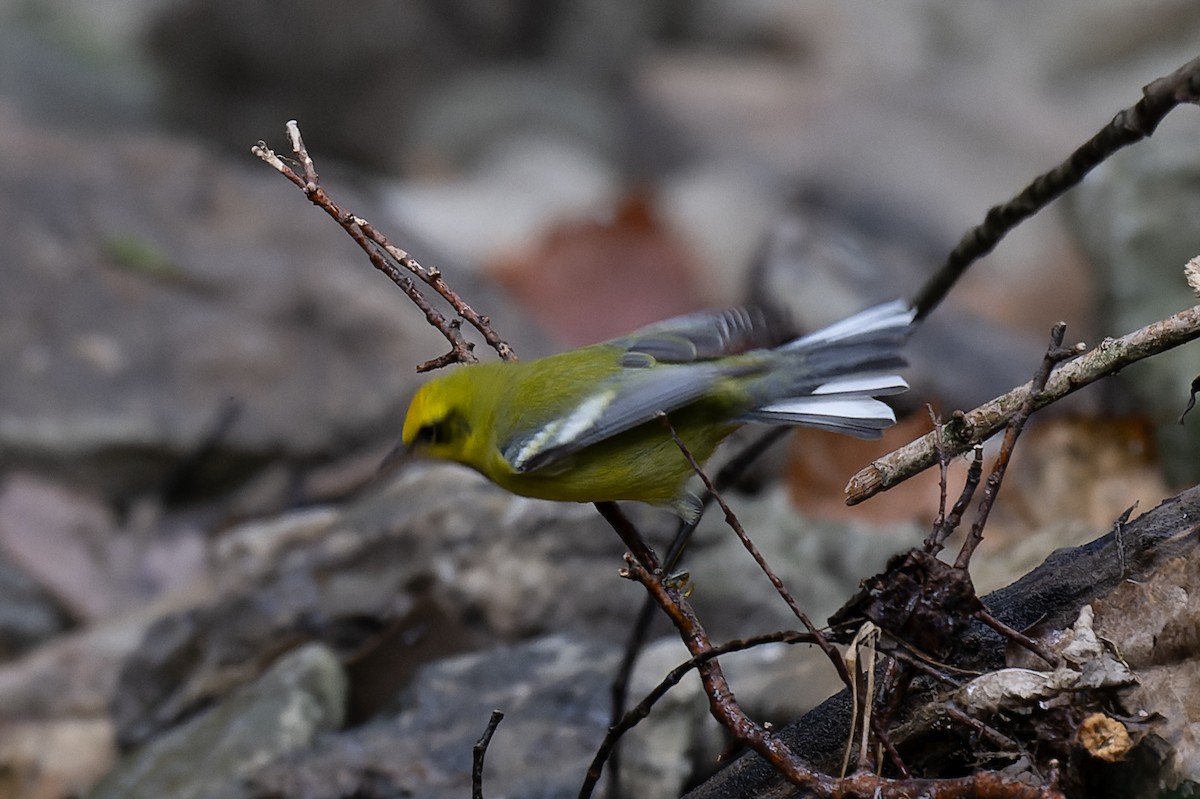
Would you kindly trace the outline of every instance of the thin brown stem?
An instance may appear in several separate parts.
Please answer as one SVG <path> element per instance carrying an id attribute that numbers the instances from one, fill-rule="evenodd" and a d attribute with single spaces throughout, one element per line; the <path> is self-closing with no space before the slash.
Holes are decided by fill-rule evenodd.
<path id="1" fill-rule="evenodd" d="M 977 511 L 976 517 L 955 561 L 955 568 L 966 569 L 973 553 L 983 539 L 983 532 L 1015 448 L 1015 444 L 1029 418 L 1037 406 L 1038 398 L 1046 386 L 1050 373 L 1056 364 L 1073 354 L 1075 350 L 1063 350 L 1062 343 L 1066 328 L 1065 322 L 1060 322 L 1052 329 L 1050 345 L 1032 381 L 1024 399 L 1009 421 L 998 457 L 985 484 L 983 495 Z"/>
<path id="2" fill-rule="evenodd" d="M 844 684 L 851 688 L 853 680 L 840 653 L 812 622 L 802 610 L 782 581 L 767 562 L 736 516 L 675 430 L 666 414 L 659 414 L 659 418 L 694 471 L 700 478 L 708 492 L 722 509 L 727 523 L 774 587 L 776 591 L 796 617 L 813 637 L 816 644 L 833 664 Z"/>
<path id="3" fill-rule="evenodd" d="M 477 329 L 504 360 L 516 360 L 515 351 L 491 328 L 490 320 L 474 311 L 442 278 L 438 270 L 425 268 L 403 250 L 393 244 L 366 220 L 343 209 L 321 187 L 315 165 L 303 141 L 297 121 L 291 120 L 286 125 L 288 139 L 301 169 L 301 175 L 261 141 L 250 151 L 302 190 L 310 201 L 337 221 L 366 254 L 373 266 L 393 281 L 424 314 L 427 321 L 444 336 L 451 345 L 450 352 L 419 365 L 417 371 L 425 371 L 455 362 L 474 363 L 477 359 L 473 353 L 474 344 L 463 337 L 458 319 L 449 322 L 421 292 L 410 275 L 414 275 L 432 288 L 452 307 L 457 315 Z"/>
<path id="4" fill-rule="evenodd" d="M 708 699 L 710 711 L 714 718 L 739 741 L 765 758 L 792 784 L 808 789 L 817 788 L 828 794 L 834 781 L 829 777 L 809 768 L 776 736 L 751 720 L 737 704 L 716 657 L 699 664 L 698 671 Z M 627 555 L 625 575 L 640 583 L 649 591 L 677 628 L 684 643 L 693 657 L 700 657 L 713 649 L 711 642 L 679 588 L 668 588 L 657 575 L 647 571 L 632 555 Z"/>
<path id="5" fill-rule="evenodd" d="M 801 643 L 812 643 L 812 636 L 806 633 L 790 630 L 770 633 L 743 639 L 733 640 L 713 648 L 676 666 L 634 707 L 623 714 L 621 718 L 610 727 L 587 772 L 579 794 L 580 799 L 586 799 L 591 796 L 607 762 L 615 755 L 617 743 L 623 735 L 648 716 L 654 705 L 688 674 L 713 658 L 772 643 L 796 644 Z"/>
<path id="6" fill-rule="evenodd" d="M 661 571 L 657 555 L 641 535 L 616 502 L 607 501 L 592 503 L 618 535 L 626 547 L 646 570 L 653 573 Z"/>

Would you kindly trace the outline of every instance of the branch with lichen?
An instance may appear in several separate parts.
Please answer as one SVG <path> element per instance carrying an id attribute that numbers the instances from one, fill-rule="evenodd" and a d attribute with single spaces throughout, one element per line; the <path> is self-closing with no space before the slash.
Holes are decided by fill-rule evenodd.
<path id="1" fill-rule="evenodd" d="M 938 462 L 939 437 L 943 451 L 949 455 L 957 455 L 967 451 L 1003 428 L 1028 397 L 1032 384 L 1028 383 L 968 412 L 957 412 L 936 430 L 873 462 L 853 476 L 845 489 L 847 504 L 854 505 L 895 486 Z M 1035 411 L 1095 381 L 1118 372 L 1128 365 L 1181 345 L 1200 337 L 1200 306 L 1196 306 L 1116 339 L 1106 339 L 1091 350 L 1061 365 L 1052 372 L 1044 388 L 1033 401 Z"/>

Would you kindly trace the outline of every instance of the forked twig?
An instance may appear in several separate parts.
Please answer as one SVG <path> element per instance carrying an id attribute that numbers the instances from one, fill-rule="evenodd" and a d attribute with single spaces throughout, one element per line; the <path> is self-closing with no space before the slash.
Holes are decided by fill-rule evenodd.
<path id="1" fill-rule="evenodd" d="M 730 507 L 725 501 L 679 435 L 665 413 L 660 413 L 659 418 L 695 473 L 702 481 L 707 491 L 722 509 L 727 523 L 792 612 L 814 639 L 814 643 L 821 649 L 833 664 L 844 684 L 849 688 L 853 688 L 853 679 L 841 654 L 811 621 L 803 611 L 781 580 L 767 562 Z"/>
<path id="2" fill-rule="evenodd" d="M 693 470 L 705 486 L 707 494 L 721 507 L 727 523 L 783 600 L 813 638 L 813 642 L 826 655 L 844 684 L 853 691 L 855 686 L 855 681 L 842 655 L 819 629 L 812 623 L 746 532 L 740 521 L 680 437 L 666 413 L 660 413 L 658 417 Z M 863 718 L 870 720 L 869 697 L 861 697 L 859 711 Z M 892 749 L 888 748 L 899 770 L 905 772 L 906 768 Z M 886 731 L 877 725 L 872 724 L 873 729 L 881 740 L 886 740 Z"/>
<path id="3" fill-rule="evenodd" d="M 708 661 L 717 657 L 772 643 L 796 644 L 813 642 L 812 636 L 798 631 L 789 630 L 769 633 L 745 639 L 738 639 L 716 646 L 699 656 L 693 657 L 672 669 L 637 705 L 625 712 L 619 720 L 610 726 L 587 772 L 579 794 L 579 799 L 588 799 L 600 778 L 606 763 L 610 760 L 621 737 L 648 716 L 654 705 L 689 673 Z"/>
<path id="4" fill-rule="evenodd" d="M 713 658 L 698 665 L 698 670 L 713 717 L 738 740 L 764 757 L 792 784 L 811 789 L 831 782 L 831 778 L 809 768 L 776 736 L 751 720 L 737 704 L 720 667 L 718 659 Z M 634 557 L 627 555 L 624 575 L 640 583 L 652 594 L 676 627 L 685 645 L 695 659 L 705 655 L 714 647 L 679 588 L 668 588 L 658 576 L 646 571 Z"/>
<path id="5" fill-rule="evenodd" d="M 341 208 L 321 187 L 315 164 L 303 142 L 297 121 L 291 119 L 286 126 L 287 136 L 301 169 L 301 175 L 262 141 L 250 149 L 253 153 L 301 189 L 312 203 L 330 215 L 366 253 L 373 266 L 392 280 L 424 314 L 428 322 L 451 343 L 451 352 L 417 366 L 417 371 L 426 371 L 455 362 L 472 363 L 477 360 L 472 351 L 474 344 L 462 337 L 459 319 L 449 321 L 427 300 L 409 275 L 414 275 L 429 286 L 448 302 L 458 316 L 473 326 L 504 360 L 516 360 L 515 352 L 491 327 L 489 318 L 479 314 L 445 283 L 439 270 L 425 268 L 403 250 L 393 244 L 366 220 Z"/>
<path id="6" fill-rule="evenodd" d="M 612 705 L 610 727 L 618 725 L 625 715 L 628 687 L 636 659 L 644 645 L 657 610 L 653 597 L 648 594 L 644 599 L 627 638 L 621 662 L 611 686 Z M 719 491 L 736 482 L 753 462 L 788 433 L 788 428 L 776 427 L 769 429 L 755 438 L 728 461 L 718 472 L 714 482 Z M 677 566 L 687 547 L 699 521 L 699 517 L 693 520 L 682 520 L 663 560 L 662 570 L 670 573 Z M 619 766 L 619 752 L 613 750 L 609 759 L 609 767 L 612 777 L 610 794 L 615 796 Z M 713 495 L 706 491 L 702 498 L 701 513 L 712 503 Z"/>
<path id="7" fill-rule="evenodd" d="M 984 486 L 984 491 L 974 521 L 955 561 L 956 568 L 966 569 L 974 551 L 982 540 L 984 529 L 1015 448 L 1016 441 L 1029 418 L 1039 404 L 1040 395 L 1044 390 L 1051 371 L 1056 364 L 1076 353 L 1076 349 L 1063 349 L 1062 344 L 1066 328 L 1065 322 L 1058 322 L 1051 331 L 1051 342 L 1034 377 L 1030 382 L 1026 395 L 1008 422 L 1000 452 Z"/>

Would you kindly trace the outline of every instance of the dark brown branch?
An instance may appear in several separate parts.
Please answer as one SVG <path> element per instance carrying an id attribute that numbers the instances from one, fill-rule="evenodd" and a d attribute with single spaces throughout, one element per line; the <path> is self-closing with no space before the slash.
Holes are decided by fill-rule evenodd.
<path id="1" fill-rule="evenodd" d="M 1095 167 L 1120 149 L 1151 135 L 1164 117 L 1176 106 L 1185 103 L 1197 103 L 1200 98 L 1200 58 L 1196 58 L 1167 76 L 1157 79 L 1143 88 L 1143 96 L 1135 105 L 1118 113 L 1109 123 L 1056 167 L 1036 178 L 1014 198 L 989 210 L 983 223 L 967 232 L 949 255 L 943 267 L 926 284 L 913 300 L 917 320 L 923 319 L 938 305 L 969 266 L 988 253 L 1014 228 L 1080 182 Z"/>
<path id="2" fill-rule="evenodd" d="M 849 687 L 854 686 L 854 678 L 850 673 L 842 655 L 811 621 L 801 609 L 782 581 L 767 562 L 730 507 L 677 433 L 666 414 L 659 413 L 659 417 L 671 436 L 674 442 L 704 485 L 707 493 L 722 509 L 726 521 L 780 596 L 812 637 L 814 642 L 831 662 L 843 683 Z M 905 767 L 887 741 L 886 730 L 873 724 L 873 731 L 889 752 L 900 771 L 906 773 Z M 860 711 L 864 717 L 869 715 L 869 697 L 863 694 Z"/>
<path id="3" fill-rule="evenodd" d="M 485 755 L 491 740 L 499 724 L 505 716 L 500 710 L 493 710 L 486 728 L 483 734 L 473 747 L 472 786 L 472 799 L 483 799 L 482 781 Z"/>
<path id="4" fill-rule="evenodd" d="M 606 501 L 593 503 L 597 510 L 615 531 L 634 558 L 648 571 L 653 573 L 661 570 L 657 555 L 644 539 L 615 501 Z"/>
<path id="5" fill-rule="evenodd" d="M 652 596 L 647 595 L 630 630 L 621 663 L 611 687 L 612 707 L 610 726 L 616 726 L 625 714 L 629 682 L 636 659 L 646 640 L 652 621 L 656 616 L 657 607 Z M 714 481 L 718 490 L 723 490 L 734 482 L 768 449 L 788 434 L 789 428 L 777 427 L 769 429 L 754 439 L 729 460 L 718 472 Z M 681 521 L 675 536 L 663 560 L 663 570 L 669 572 L 675 569 L 683 555 L 699 520 Z M 609 769 L 612 776 L 610 795 L 615 796 L 616 776 L 619 766 L 618 752 L 614 751 L 611 756 Z M 702 501 L 702 511 L 712 503 L 712 494 L 706 491 Z"/>

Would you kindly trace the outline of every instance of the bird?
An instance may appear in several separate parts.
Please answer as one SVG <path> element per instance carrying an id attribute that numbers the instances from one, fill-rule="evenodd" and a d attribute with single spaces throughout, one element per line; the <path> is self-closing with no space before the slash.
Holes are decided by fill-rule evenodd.
<path id="1" fill-rule="evenodd" d="M 705 463 L 724 439 L 746 424 L 804 426 L 829 430 L 864 439 L 876 438 L 896 420 L 892 408 L 877 398 L 902 392 L 909 387 L 899 371 L 906 365 L 901 352 L 914 324 L 914 312 L 902 299 L 874 306 L 814 332 L 780 343 L 777 327 L 761 309 L 742 307 L 696 312 L 655 323 L 614 339 L 530 361 L 463 365 L 420 386 L 410 403 L 397 448 L 412 454 L 456 462 L 472 468 L 511 493 L 529 497 L 570 502 L 638 501 L 671 510 L 685 521 L 695 521 L 702 509 L 701 499 L 687 487 L 695 470 L 671 435 L 672 428 L 698 463 Z"/>

